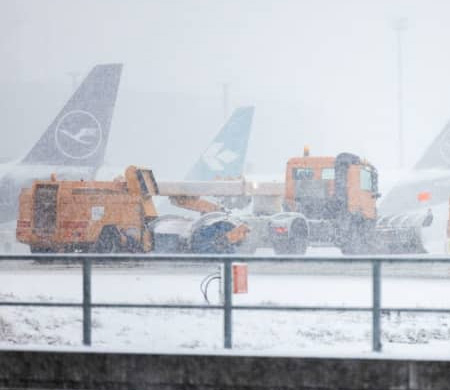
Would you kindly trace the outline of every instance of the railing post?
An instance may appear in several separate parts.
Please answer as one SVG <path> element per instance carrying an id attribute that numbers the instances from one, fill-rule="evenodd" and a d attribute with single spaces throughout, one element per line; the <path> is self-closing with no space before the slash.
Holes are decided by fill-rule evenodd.
<path id="1" fill-rule="evenodd" d="M 378 259 L 372 262 L 372 277 L 373 297 L 372 308 L 372 349 L 376 352 L 380 352 L 382 348 L 381 339 L 381 263 Z"/>
<path id="2" fill-rule="evenodd" d="M 87 258 L 83 258 L 83 282 L 82 280 L 83 286 L 83 344 L 89 346 L 91 345 L 91 261 Z"/>
<path id="3" fill-rule="evenodd" d="M 224 262 L 224 348 L 228 349 L 232 349 L 232 283 L 231 260 L 226 259 Z"/>

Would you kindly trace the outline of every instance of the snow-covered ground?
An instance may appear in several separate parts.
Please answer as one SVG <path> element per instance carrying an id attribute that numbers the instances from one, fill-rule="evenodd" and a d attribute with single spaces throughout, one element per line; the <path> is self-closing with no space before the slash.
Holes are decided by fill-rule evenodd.
<path id="1" fill-rule="evenodd" d="M 238 351 L 301 353 L 305 351 L 352 352 L 368 352 L 371 348 L 371 313 L 335 312 L 293 312 L 247 311 L 235 310 L 233 314 L 233 346 Z M 181 349 L 188 351 L 221 350 L 223 345 L 223 314 L 221 310 L 153 309 L 108 309 L 93 309 L 93 346 L 97 348 L 125 348 L 153 351 Z M 371 306 L 371 279 L 368 267 L 363 265 L 277 265 L 262 264 L 249 267 L 249 294 L 234 295 L 234 304 L 361 306 Z M 138 303 L 204 303 L 199 287 L 201 281 L 208 274 L 216 270 L 215 266 L 167 264 L 161 265 L 142 266 L 106 265 L 93 267 L 93 302 Z M 80 346 L 82 334 L 81 309 L 54 308 L 0 307 L 0 337 L 3 346 L 14 345 L 35 345 Z M 0 264 L 0 299 L 10 301 L 81 302 L 81 273 L 79 267 L 59 265 L 41 265 L 30 263 Z M 442 266 L 405 265 L 405 272 L 397 266 L 384 269 L 382 288 L 382 303 L 384 307 L 448 307 L 450 292 L 449 268 Z M 396 353 L 405 351 L 426 352 L 450 351 L 450 314 L 392 314 L 382 316 L 383 350 Z M 218 285 L 212 282 L 209 297 L 214 304 L 219 302 Z"/>

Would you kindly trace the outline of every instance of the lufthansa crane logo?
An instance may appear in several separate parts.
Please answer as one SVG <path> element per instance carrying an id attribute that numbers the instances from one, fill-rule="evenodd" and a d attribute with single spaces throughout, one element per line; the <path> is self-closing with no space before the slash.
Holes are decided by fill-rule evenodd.
<path id="1" fill-rule="evenodd" d="M 55 143 L 58 150 L 67 157 L 74 159 L 84 159 L 89 157 L 96 153 L 100 146 L 102 141 L 102 130 L 99 122 L 90 112 L 79 110 L 75 110 L 67 113 L 60 118 L 55 129 Z"/>
<path id="2" fill-rule="evenodd" d="M 206 151 L 203 156 L 203 160 L 210 169 L 214 171 L 221 171 L 225 169 L 225 165 L 229 164 L 236 160 L 239 156 L 234 152 L 230 150 L 225 148 L 223 143 L 213 143 Z"/>
<path id="3" fill-rule="evenodd" d="M 450 165 L 450 125 L 448 125 L 446 130 L 440 140 L 440 147 L 439 145 L 441 157 L 445 160 L 446 163 Z"/>

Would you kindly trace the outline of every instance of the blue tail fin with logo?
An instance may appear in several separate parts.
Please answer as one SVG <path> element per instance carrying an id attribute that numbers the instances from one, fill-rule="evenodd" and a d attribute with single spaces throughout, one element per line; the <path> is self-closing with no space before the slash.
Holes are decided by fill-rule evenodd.
<path id="1" fill-rule="evenodd" d="M 233 179 L 241 177 L 243 174 L 244 165 L 254 110 L 253 106 L 237 108 L 230 118 L 222 128 L 220 132 L 201 156 L 186 177 L 186 180 L 207 181 L 217 179 Z"/>
<path id="2" fill-rule="evenodd" d="M 83 166 L 96 168 L 102 164 L 109 133 L 121 75 L 122 64 L 105 64 L 94 67 L 73 95 L 26 157 L 22 160 L 23 164 L 59 165 L 71 166 Z"/>

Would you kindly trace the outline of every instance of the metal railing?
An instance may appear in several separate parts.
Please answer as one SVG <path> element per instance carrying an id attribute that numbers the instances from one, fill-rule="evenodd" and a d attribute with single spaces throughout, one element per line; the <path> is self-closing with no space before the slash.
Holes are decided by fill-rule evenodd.
<path id="1" fill-rule="evenodd" d="M 223 324 L 224 348 L 229 349 L 233 346 L 233 310 L 261 311 L 321 311 L 344 312 L 372 312 L 372 350 L 378 352 L 382 350 L 381 337 L 381 314 L 393 312 L 440 313 L 450 314 L 450 308 L 418 308 L 396 307 L 381 307 L 381 274 L 382 264 L 418 264 L 445 263 L 450 266 L 450 258 L 439 256 L 430 257 L 412 256 L 407 258 L 395 256 L 365 256 L 343 257 L 275 256 L 213 255 L 102 255 L 94 254 L 34 255 L 0 255 L 0 261 L 10 260 L 21 261 L 34 261 L 81 263 L 82 269 L 82 281 L 83 297 L 81 303 L 44 302 L 0 301 L 0 306 L 28 306 L 81 308 L 83 313 L 83 345 L 91 346 L 91 338 L 92 322 L 91 313 L 94 308 L 174 309 L 223 310 Z M 361 306 L 304 306 L 282 305 L 271 306 L 267 305 L 233 305 L 232 296 L 232 262 L 259 263 L 263 262 L 276 263 L 311 263 L 364 264 L 372 265 L 372 305 L 367 307 Z M 91 282 L 92 263 L 99 262 L 129 262 L 162 262 L 223 264 L 224 270 L 224 289 L 223 304 L 218 305 L 202 304 L 154 304 L 120 303 L 93 303 L 91 294 L 92 280 Z"/>

